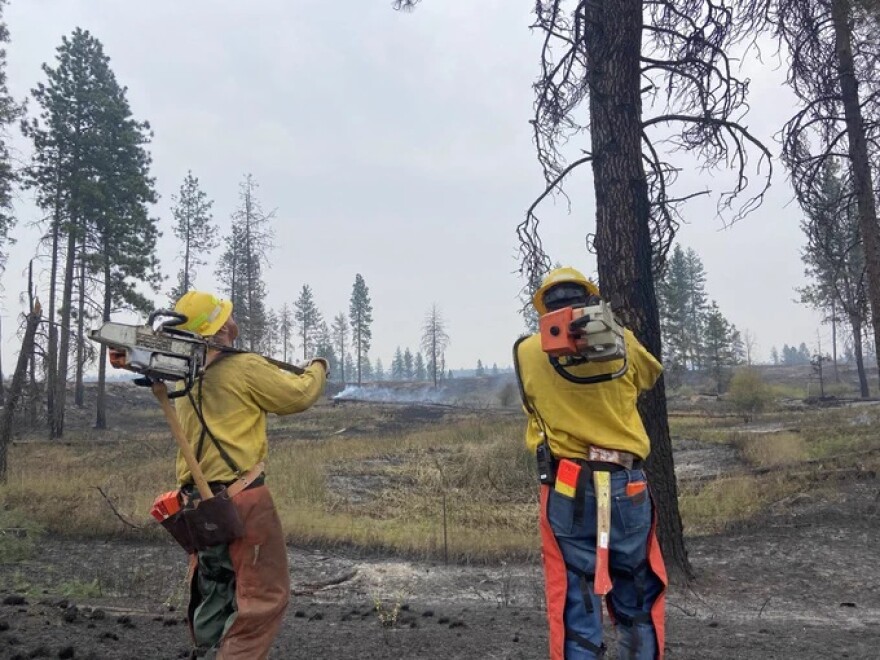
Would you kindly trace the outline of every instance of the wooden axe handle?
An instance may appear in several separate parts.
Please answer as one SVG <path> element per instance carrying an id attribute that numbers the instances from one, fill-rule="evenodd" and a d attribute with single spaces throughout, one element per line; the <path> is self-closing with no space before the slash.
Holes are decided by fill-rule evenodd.
<path id="1" fill-rule="evenodd" d="M 202 500 L 212 499 L 213 494 L 207 482 L 191 447 L 186 438 L 177 416 L 176 411 L 169 398 L 166 384 L 161 381 L 153 381 L 151 388 L 161 407 L 177 444 L 191 473 Z"/>

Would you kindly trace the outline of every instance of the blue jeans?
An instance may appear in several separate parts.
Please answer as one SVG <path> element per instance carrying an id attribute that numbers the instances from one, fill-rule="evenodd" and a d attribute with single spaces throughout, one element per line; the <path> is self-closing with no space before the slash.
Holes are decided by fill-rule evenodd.
<path id="1" fill-rule="evenodd" d="M 611 505 L 610 570 L 613 587 L 608 596 L 608 607 L 614 617 L 618 632 L 618 657 L 622 660 L 653 660 L 657 653 L 655 632 L 650 618 L 651 608 L 664 586 L 650 569 L 647 560 L 647 546 L 653 515 L 651 500 L 646 489 L 632 496 L 627 496 L 627 484 L 631 482 L 645 482 L 645 476 L 642 470 L 623 470 L 611 473 Z M 576 515 L 575 500 L 550 489 L 547 516 L 565 562 L 568 581 L 564 614 L 566 634 L 565 660 L 592 660 L 601 657 L 602 627 L 601 598 L 593 593 L 593 577 L 596 565 L 596 500 L 591 479 L 577 496 L 584 498 L 582 512 Z"/>

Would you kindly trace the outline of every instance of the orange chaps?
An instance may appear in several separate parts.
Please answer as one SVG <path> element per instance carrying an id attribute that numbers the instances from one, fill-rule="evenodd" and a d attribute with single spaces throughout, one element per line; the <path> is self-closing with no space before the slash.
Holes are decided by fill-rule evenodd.
<path id="1" fill-rule="evenodd" d="M 567 565 L 548 517 L 548 507 L 552 486 L 543 485 L 540 494 L 540 513 L 539 517 L 545 585 L 546 606 L 549 629 L 550 660 L 564 660 L 566 655 L 566 607 L 569 585 Z M 667 577 L 656 533 L 656 512 L 648 532 L 645 560 L 649 569 L 656 577 L 661 585 L 660 590 L 650 607 L 649 619 L 653 627 L 656 640 L 655 660 L 663 660 L 665 636 L 665 588 L 667 584 Z M 614 536 L 612 533 L 611 545 L 613 553 L 614 545 Z M 614 617 L 609 605 L 609 614 Z M 591 578 L 589 588 L 593 589 Z M 596 657 L 601 657 L 603 651 Z"/>
<path id="2" fill-rule="evenodd" d="M 265 485 L 241 491 L 232 500 L 244 522 L 245 536 L 229 544 L 229 553 L 235 575 L 235 600 L 236 612 L 234 621 L 222 638 L 216 656 L 217 660 L 263 660 L 268 657 L 271 646 L 280 629 L 290 595 L 290 581 L 286 546 L 279 519 L 271 494 Z M 198 561 L 195 554 L 190 556 L 188 580 L 191 594 Z"/>

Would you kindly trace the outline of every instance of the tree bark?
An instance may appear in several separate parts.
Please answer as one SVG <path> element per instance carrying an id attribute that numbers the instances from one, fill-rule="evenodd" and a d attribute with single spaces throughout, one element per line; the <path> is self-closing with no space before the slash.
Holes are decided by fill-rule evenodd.
<path id="1" fill-rule="evenodd" d="M 862 336 L 862 323 L 861 318 L 854 314 L 850 316 L 850 321 L 853 337 L 853 345 L 859 381 L 860 391 L 861 398 L 869 398 L 870 394 L 868 382 L 864 362 Z"/>
<path id="2" fill-rule="evenodd" d="M 107 429 L 106 410 L 106 347 L 102 344 L 99 352 L 97 393 L 96 398 L 96 417 L 95 428 L 101 430 Z M 104 294 L 102 320 L 106 323 L 110 321 L 112 302 L 110 259 L 107 253 L 108 249 L 106 246 L 103 266 L 104 284 Z"/>
<path id="3" fill-rule="evenodd" d="M 78 285 L 78 310 L 76 339 L 77 343 L 75 373 L 75 405 L 81 409 L 84 405 L 84 384 L 83 379 L 84 375 L 85 349 L 84 341 L 85 291 L 86 284 L 85 259 L 85 240 L 83 240 L 79 262 Z"/>
<path id="4" fill-rule="evenodd" d="M 614 301 L 627 318 L 630 327 L 647 349 L 658 359 L 662 357 L 659 314 L 653 279 L 647 178 L 643 165 L 641 140 L 642 118 L 639 63 L 643 22 L 641 0 L 607 0 L 585 2 L 585 39 L 588 63 L 592 163 L 597 210 L 595 243 L 600 281 L 606 299 Z M 659 537 L 669 571 L 685 579 L 692 574 L 684 543 L 668 423 L 664 382 L 661 378 L 657 385 L 640 400 L 640 411 L 653 446 L 647 466 L 657 507 Z"/>
<path id="5" fill-rule="evenodd" d="M 50 439 L 63 437 L 68 363 L 69 359 L 72 294 L 73 288 L 75 255 L 76 249 L 76 232 L 73 225 L 69 233 L 66 257 L 60 328 L 57 382 L 56 385 L 54 414 L 50 422 Z"/>
<path id="6" fill-rule="evenodd" d="M 46 373 L 47 417 L 50 427 L 55 414 L 55 407 L 54 402 L 57 383 L 57 359 L 58 355 L 57 330 L 55 323 L 56 313 L 56 288 L 58 269 L 58 255 L 61 226 L 60 192 L 56 196 L 54 215 L 52 222 L 52 252 L 51 257 L 48 308 L 48 331 L 47 353 L 44 357 L 44 366 Z"/>
<path id="7" fill-rule="evenodd" d="M 29 357 L 32 352 L 37 328 L 40 322 L 41 314 L 41 308 L 38 301 L 27 318 L 24 336 L 18 357 L 17 364 L 4 406 L 2 420 L 0 424 L 0 483 L 5 483 L 7 476 L 7 449 L 12 436 L 14 415 L 24 385 Z"/>
<path id="8" fill-rule="evenodd" d="M 32 341 L 29 359 L 29 387 L 26 412 L 27 418 L 27 423 L 30 428 L 36 428 L 38 420 L 37 412 L 38 390 L 36 378 L 36 373 L 37 343 Z M 30 260 L 28 270 L 28 307 L 33 310 L 37 302 L 33 284 L 33 260 Z"/>
<path id="9" fill-rule="evenodd" d="M 880 347 L 880 229 L 878 225 L 871 171 L 852 50 L 852 35 L 849 19 L 853 8 L 848 0 L 832 0 L 831 4 L 838 63 L 838 71 L 845 116 L 853 179 L 853 191 L 856 197 L 860 232 L 863 243 L 866 266 L 868 274 L 868 295 L 872 312 L 872 324 L 875 346 Z M 877 365 L 880 370 L 880 348 L 876 352 Z"/>

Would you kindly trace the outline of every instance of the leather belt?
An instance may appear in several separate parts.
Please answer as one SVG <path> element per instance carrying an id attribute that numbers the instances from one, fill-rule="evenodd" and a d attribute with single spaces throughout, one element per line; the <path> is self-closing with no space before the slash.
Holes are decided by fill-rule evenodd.
<path id="1" fill-rule="evenodd" d="M 258 479 L 262 476 L 265 468 L 264 462 L 261 462 L 256 465 L 243 476 L 235 481 L 227 487 L 227 492 L 230 498 L 245 490 L 250 486 Z"/>

